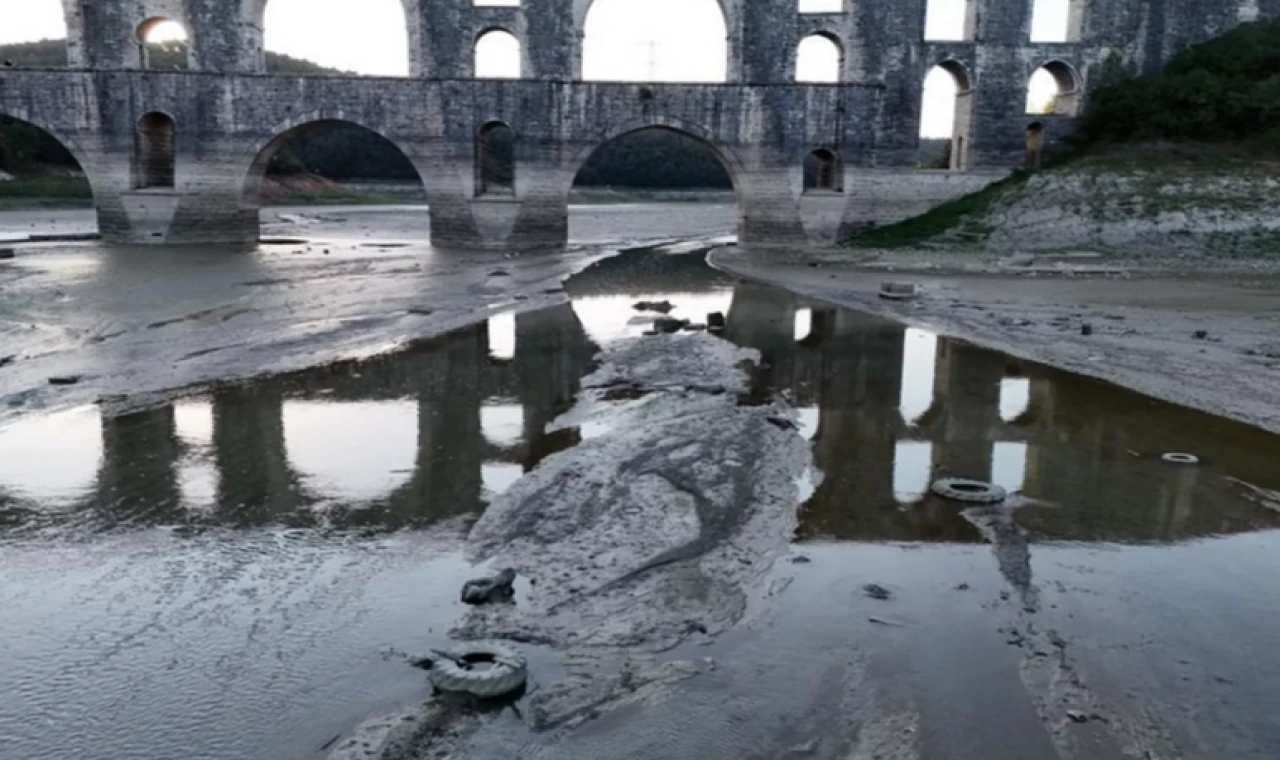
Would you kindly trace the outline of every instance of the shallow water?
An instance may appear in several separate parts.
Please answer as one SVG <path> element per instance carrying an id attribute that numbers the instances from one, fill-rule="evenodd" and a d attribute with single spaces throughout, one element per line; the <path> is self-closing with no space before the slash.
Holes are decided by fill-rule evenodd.
<path id="1" fill-rule="evenodd" d="M 425 696 L 424 680 L 395 654 L 438 646 L 458 613 L 457 588 L 476 572 L 461 555 L 467 527 L 489 500 L 546 457 L 598 431 L 542 432 L 571 403 L 599 345 L 647 329 L 632 302 L 669 299 L 680 317 L 701 321 L 712 310 L 728 314 L 727 339 L 761 350 L 767 368 L 761 382 L 793 403 L 823 478 L 800 512 L 796 551 L 814 560 L 776 571 L 789 584 L 770 623 L 708 648 L 725 666 L 679 688 L 677 700 L 604 718 L 572 736 L 554 757 L 599 757 L 607 746 L 627 757 L 752 757 L 820 738 L 820 757 L 846 751 L 860 715 L 877 709 L 909 722 L 924 757 L 1041 757 L 1051 750 L 1021 656 L 1000 629 L 1033 618 L 1073 641 L 1079 668 L 1121 713 L 1128 699 L 1161 715 L 1186 757 L 1216 746 L 1246 758 L 1280 744 L 1280 677 L 1267 648 L 1280 626 L 1280 592 L 1267 579 L 1279 569 L 1280 441 L 1258 430 L 853 312 L 805 303 L 777 288 L 733 282 L 688 256 L 636 253 L 595 266 L 566 285 L 573 302 L 530 314 L 501 316 L 388 357 L 207 390 L 145 412 L 110 418 L 94 407 L 30 417 L 0 429 L 0 729 L 6 758 L 288 758 L 313 756 L 328 740 L 364 719 Z M 969 511 L 926 494 L 930 481 L 945 474 L 993 481 L 1020 494 L 1017 508 Z M 481 738 L 474 757 L 535 756 L 540 739 L 509 728 Z M 840 667 L 802 664 L 816 650 L 847 654 Z M 858 589 L 872 581 L 895 592 L 889 604 L 866 599 Z M 1191 468 L 1161 461 L 1171 450 L 1195 453 L 1203 462 Z M 535 678 L 552 666 L 535 659 Z"/>

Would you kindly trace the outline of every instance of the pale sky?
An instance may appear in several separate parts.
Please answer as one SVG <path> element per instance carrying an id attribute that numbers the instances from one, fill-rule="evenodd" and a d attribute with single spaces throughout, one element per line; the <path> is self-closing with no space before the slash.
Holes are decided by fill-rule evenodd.
<path id="1" fill-rule="evenodd" d="M 727 61 L 725 22 L 716 0 L 596 0 L 587 21 L 583 55 L 586 80 L 716 82 L 725 80 Z M 393 76 L 408 74 L 407 37 L 401 0 L 269 0 L 266 13 L 266 49 L 356 73 Z M 0 44 L 66 36 L 60 0 L 0 0 Z M 926 136 L 950 137 L 955 84 L 945 72 L 935 71 L 926 81 L 921 133 Z M 478 43 L 477 75 L 515 78 L 519 73 L 519 41 L 509 35 L 490 34 Z M 839 50 L 822 40 L 806 40 L 797 63 L 797 78 L 803 81 L 835 81 Z M 929 0 L 926 36 L 930 39 L 958 39 L 966 0 Z M 1032 39 L 1047 41 L 1065 40 L 1068 0 L 1028 0 L 1035 3 Z M 1051 78 L 1041 71 L 1029 99 L 1037 104 L 1047 102 L 1056 90 Z M 797 0 L 802 11 L 839 10 L 843 0 Z M 515 4 L 519 0 L 483 0 L 488 5 Z"/>

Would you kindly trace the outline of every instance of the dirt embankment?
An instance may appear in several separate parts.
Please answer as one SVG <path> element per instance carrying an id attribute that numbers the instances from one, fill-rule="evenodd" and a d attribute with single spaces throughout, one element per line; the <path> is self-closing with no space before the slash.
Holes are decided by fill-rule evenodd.
<path id="1" fill-rule="evenodd" d="M 1280 242 L 1280 174 L 1271 164 L 1234 160 L 1202 165 L 1177 157 L 1140 154 L 1134 156 L 1086 158 L 1053 170 L 1020 175 L 901 224 L 877 230 L 854 242 L 861 248 L 926 246 L 931 248 L 1008 253 L 1040 253 L 1082 249 L 1112 253 L 1130 258 L 1221 263 L 1244 259 L 1266 259 L 1274 254 Z"/>

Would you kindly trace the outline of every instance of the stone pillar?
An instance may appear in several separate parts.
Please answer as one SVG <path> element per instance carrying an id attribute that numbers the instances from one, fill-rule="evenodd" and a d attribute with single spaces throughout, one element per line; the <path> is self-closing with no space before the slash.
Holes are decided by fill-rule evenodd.
<path id="1" fill-rule="evenodd" d="M 220 476 L 216 502 L 219 515 L 225 524 L 260 525 L 275 523 L 296 510 L 301 502 L 299 485 L 287 459 L 283 413 L 283 399 L 277 391 L 251 386 L 221 388 L 213 394 L 213 442 L 215 463 Z"/>
<path id="2" fill-rule="evenodd" d="M 169 405 L 155 409 L 102 420 L 103 457 L 98 484 L 98 505 L 100 512 L 114 522 L 134 522 L 147 525 L 170 524 L 184 521 L 178 477 L 180 453 L 173 408 Z"/>
<path id="3" fill-rule="evenodd" d="M 545 434 L 547 425 L 573 405 L 583 376 L 589 367 L 594 351 L 571 304 L 566 302 L 557 306 L 521 314 L 516 317 L 516 349 L 514 363 L 520 401 L 524 409 L 524 441 L 531 445 Z"/>
<path id="4" fill-rule="evenodd" d="M 790 81 L 795 47 L 799 43 L 797 0 L 726 0 L 721 4 L 728 11 L 730 51 L 730 81 L 743 81 L 755 83 L 780 83 Z"/>

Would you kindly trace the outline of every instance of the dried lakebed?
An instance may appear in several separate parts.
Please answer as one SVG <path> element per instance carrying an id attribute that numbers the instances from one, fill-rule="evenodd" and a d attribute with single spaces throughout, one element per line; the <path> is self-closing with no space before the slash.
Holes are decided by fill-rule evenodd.
<path id="1" fill-rule="evenodd" d="M 567 282 L 568 302 L 470 327 L 390 356 L 198 391 L 163 406 L 116 418 L 94 407 L 22 417 L 0 431 L 0 642 L 7 688 L 0 697 L 0 733 L 13 757 L 321 758 L 346 756 L 496 758 L 1165 758 L 1269 758 L 1280 743 L 1280 674 L 1270 650 L 1280 623 L 1277 440 L 1266 433 L 1063 372 L 713 273 L 694 257 L 636 253 L 602 262 Z M 530 657 L 531 687 L 513 706 L 484 712 L 439 703 L 405 657 L 462 637 L 511 638 Z M 726 333 L 647 337 L 632 302 L 669 299 L 679 319 L 727 314 Z M 927 494 L 931 479 L 948 474 L 994 481 L 1017 495 L 1006 507 L 967 508 Z M 515 607 L 465 608 L 456 598 L 463 581 L 509 564 L 520 572 Z M 1197 454 L 1198 467 L 1162 461 L 1171 450 Z"/>

